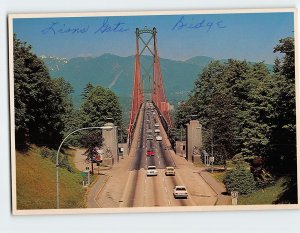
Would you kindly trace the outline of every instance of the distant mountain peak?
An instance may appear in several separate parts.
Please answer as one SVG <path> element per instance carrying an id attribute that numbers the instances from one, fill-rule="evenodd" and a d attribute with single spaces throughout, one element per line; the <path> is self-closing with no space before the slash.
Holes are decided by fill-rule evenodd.
<path id="1" fill-rule="evenodd" d="M 201 67 L 205 67 L 207 65 L 212 61 L 215 60 L 214 58 L 206 56 L 197 56 L 190 58 L 184 61 L 187 63 L 193 64 Z"/>
<path id="2" fill-rule="evenodd" d="M 50 71 L 60 71 L 63 66 L 67 64 L 68 64 L 69 60 L 66 58 L 57 57 L 53 56 L 52 56 L 43 55 L 39 56 L 44 62 Z"/>

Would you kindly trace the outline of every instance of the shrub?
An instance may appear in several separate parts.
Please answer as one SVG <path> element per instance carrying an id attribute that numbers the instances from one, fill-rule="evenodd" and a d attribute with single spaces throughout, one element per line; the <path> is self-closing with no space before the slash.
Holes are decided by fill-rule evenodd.
<path id="1" fill-rule="evenodd" d="M 41 157 L 45 159 L 46 158 L 50 159 L 51 162 L 55 164 L 56 164 L 56 155 L 57 151 L 52 149 L 52 150 L 46 147 L 42 147 L 40 150 L 40 153 Z M 59 153 L 59 158 L 58 156 L 59 162 L 60 167 L 65 168 L 70 172 L 73 172 L 73 169 L 70 164 L 68 159 L 67 155 L 65 155 L 61 153 Z"/>
<path id="2" fill-rule="evenodd" d="M 251 167 L 250 171 L 251 171 L 254 176 L 254 178 L 258 187 L 260 188 L 264 188 L 268 186 L 270 184 L 274 182 L 274 177 L 264 168 L 265 162 L 265 160 L 261 157 L 254 157 L 256 158 L 252 159 L 250 163 Z"/>
<path id="3" fill-rule="evenodd" d="M 224 179 L 224 183 L 228 193 L 232 191 L 237 191 L 242 195 L 249 194 L 253 192 L 256 188 L 256 182 L 255 182 L 253 174 L 247 169 L 247 165 L 243 160 L 242 158 L 236 158 L 234 162 L 234 166 L 235 165 L 233 169 L 226 172 Z"/>
<path id="4" fill-rule="evenodd" d="M 44 158 L 49 158 L 51 153 L 51 150 L 49 148 L 45 147 L 41 147 L 40 152 L 41 157 Z"/>

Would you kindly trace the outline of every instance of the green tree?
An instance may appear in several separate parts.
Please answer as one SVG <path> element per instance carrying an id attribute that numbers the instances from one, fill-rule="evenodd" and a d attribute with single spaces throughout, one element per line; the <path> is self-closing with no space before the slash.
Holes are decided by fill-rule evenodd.
<path id="1" fill-rule="evenodd" d="M 121 127 L 122 125 L 122 113 L 118 98 L 111 90 L 104 88 L 100 86 L 95 86 L 88 91 L 80 110 L 81 121 L 82 123 L 82 127 L 103 126 L 107 122 L 107 118 L 112 118 L 115 125 Z M 82 138 L 81 143 L 87 149 L 84 154 L 87 158 L 92 164 L 92 171 L 95 158 L 98 154 L 97 149 L 101 147 L 103 142 L 102 135 L 96 131 L 97 132 L 83 134 Z"/>
<path id="2" fill-rule="evenodd" d="M 15 126 L 16 146 L 19 148 L 32 143 L 54 147 L 61 141 L 65 125 L 63 119 L 67 111 L 63 98 L 61 89 L 50 77 L 47 69 L 42 60 L 32 53 L 31 46 L 26 43 L 21 41 L 14 34 L 14 85 L 15 117 Z"/>
<path id="3" fill-rule="evenodd" d="M 122 124 L 122 113 L 118 98 L 111 90 L 99 86 L 95 86 L 91 91 L 83 103 L 81 107 L 82 127 L 97 126 L 102 126 L 107 122 L 107 118 L 112 118 L 115 125 L 120 127 Z"/>
<path id="4" fill-rule="evenodd" d="M 89 81 L 88 85 L 87 83 L 82 93 L 81 94 L 83 100 L 85 100 L 88 96 L 90 92 L 91 92 L 94 87 Z"/>
<path id="5" fill-rule="evenodd" d="M 238 98 L 238 119 L 240 127 L 240 131 L 239 136 L 243 144 L 241 146 L 241 153 L 245 156 L 266 156 L 268 152 L 268 148 L 270 145 L 270 139 L 272 132 L 272 130 L 275 126 L 276 111 L 275 111 L 277 91 L 276 84 L 271 76 L 264 63 L 257 63 L 250 66 L 243 81 L 237 84 L 238 85 L 239 94 L 243 96 Z"/>
<path id="6" fill-rule="evenodd" d="M 213 148 L 216 159 L 223 163 L 226 159 L 230 158 L 239 153 L 245 156 L 266 156 L 270 145 L 270 139 L 272 131 L 275 126 L 276 113 L 275 109 L 277 94 L 277 85 L 263 62 L 251 64 L 245 61 L 241 61 L 230 59 L 226 62 L 222 63 L 215 61 L 209 64 L 201 73 L 195 83 L 195 87 L 189 99 L 184 105 L 179 107 L 176 116 L 176 126 L 178 127 L 188 120 L 187 116 L 192 113 L 197 115 L 203 127 L 204 144 L 207 151 L 211 153 Z"/>
<path id="7" fill-rule="evenodd" d="M 54 84 L 59 92 L 60 93 L 58 93 L 61 98 L 62 102 L 61 103 L 65 110 L 65 114 L 62 115 L 62 119 L 63 119 L 65 125 L 64 132 L 64 136 L 66 136 L 66 134 L 70 129 L 72 130 L 73 128 L 71 127 L 72 123 L 72 119 L 74 118 L 74 108 L 72 100 L 71 95 L 74 91 L 73 88 L 70 83 L 65 80 L 64 78 L 60 77 L 61 78 L 53 79 Z"/>
<path id="8" fill-rule="evenodd" d="M 91 163 L 92 171 L 93 174 L 93 164 L 96 160 L 96 157 L 99 155 L 97 149 L 98 149 L 102 146 L 103 140 L 101 131 L 97 130 L 98 131 L 91 132 L 87 134 L 86 134 L 82 137 L 81 141 L 85 149 L 86 147 L 87 149 L 83 155 L 84 155 L 88 158 L 85 159 Z"/>
<path id="9" fill-rule="evenodd" d="M 296 154 L 296 114 L 295 91 L 295 62 L 294 39 L 295 38 L 289 37 L 280 40 L 278 45 L 274 47 L 274 52 L 278 52 L 284 54 L 283 58 L 279 59 L 276 59 L 276 69 L 273 77 L 277 84 L 277 90 L 278 94 L 277 98 L 275 111 L 277 111 L 276 126 L 273 130 L 271 138 L 272 146 L 270 149 L 269 158 L 269 165 L 272 169 L 282 173 L 292 173 L 296 174 L 297 167 Z M 277 165 L 281 163 L 281 167 Z"/>
<path id="10" fill-rule="evenodd" d="M 204 147 L 209 153 L 214 154 L 216 161 L 224 164 L 226 159 L 230 158 L 234 155 L 236 120 L 236 111 L 234 99 L 229 86 L 228 85 L 228 77 L 225 75 L 229 68 L 227 64 L 223 64 L 217 61 L 214 61 L 205 68 L 195 83 L 195 86 L 193 100 L 194 112 L 198 115 L 200 122 L 203 126 Z"/>
<path id="11" fill-rule="evenodd" d="M 244 160 L 242 156 L 236 156 L 233 160 L 234 165 L 233 169 L 226 172 L 224 179 L 225 186 L 228 193 L 232 192 L 233 191 L 237 191 L 242 195 L 251 194 L 256 189 L 256 185 L 253 174 L 250 171 L 247 166 L 247 164 Z"/>

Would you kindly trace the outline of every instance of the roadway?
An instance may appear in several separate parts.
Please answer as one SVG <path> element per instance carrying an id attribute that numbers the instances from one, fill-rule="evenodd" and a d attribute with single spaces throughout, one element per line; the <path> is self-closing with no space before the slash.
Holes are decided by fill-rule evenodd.
<path id="1" fill-rule="evenodd" d="M 88 207 L 108 208 L 111 207 L 153 207 L 158 206 L 162 207 L 179 206 L 204 206 L 217 204 L 218 199 L 218 195 L 206 181 L 199 174 L 199 168 L 188 162 L 182 157 L 175 155 L 174 151 L 170 148 L 170 142 L 157 114 L 156 109 L 152 110 L 146 103 L 141 108 L 133 138 L 130 154 L 113 167 L 111 170 L 106 172 L 107 182 L 101 188 L 96 190 L 97 195 L 93 197 L 97 206 L 88 203 Z M 175 199 L 173 196 L 173 189 L 175 185 L 185 185 L 189 194 L 188 199 Z M 157 176 L 147 176 L 146 172 L 149 165 L 156 166 L 158 172 Z M 165 166 L 171 166 L 175 167 L 175 176 L 165 176 Z M 147 156 L 147 150 L 154 152 L 154 156 Z M 163 136 L 161 141 L 156 140 L 157 135 Z M 158 128 L 160 132 L 154 133 Z"/>
<path id="2" fill-rule="evenodd" d="M 191 183 L 189 182 L 185 182 L 178 167 L 177 167 L 169 148 L 167 135 L 163 128 L 155 108 L 152 110 L 146 103 L 141 110 L 141 124 L 138 130 L 138 142 L 135 151 L 135 157 L 132 164 L 128 181 L 124 193 L 122 207 L 142 207 L 165 206 L 194 206 L 198 204 L 194 199 L 193 195 L 189 195 L 188 199 L 175 199 L 173 196 L 173 188 L 177 185 L 186 185 Z M 146 173 L 148 165 L 156 166 L 158 172 L 158 176 L 147 176 Z M 167 166 L 171 166 L 175 167 L 176 176 L 166 176 L 164 172 Z M 147 150 L 154 151 L 154 156 L 146 156 Z M 208 187 L 205 188 L 212 192 L 208 194 L 215 198 L 215 193 Z M 156 140 L 157 135 L 163 136 L 161 141 Z M 159 129 L 160 133 L 155 133 L 155 129 Z M 155 124 L 159 124 L 158 128 Z M 204 185 L 208 185 L 204 181 Z"/>

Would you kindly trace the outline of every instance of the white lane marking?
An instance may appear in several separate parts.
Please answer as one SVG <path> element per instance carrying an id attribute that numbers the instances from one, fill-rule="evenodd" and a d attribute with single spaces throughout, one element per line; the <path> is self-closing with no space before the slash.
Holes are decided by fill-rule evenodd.
<path id="1" fill-rule="evenodd" d="M 168 191 L 167 187 L 166 182 L 165 176 L 163 176 L 163 181 L 165 190 L 167 194 L 168 204 L 170 207 L 171 205 L 171 203 Z"/>

